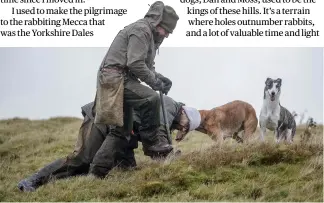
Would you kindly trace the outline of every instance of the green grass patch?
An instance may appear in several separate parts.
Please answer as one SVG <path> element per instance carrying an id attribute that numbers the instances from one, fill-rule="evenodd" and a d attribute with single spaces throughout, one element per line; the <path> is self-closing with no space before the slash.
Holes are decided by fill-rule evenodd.
<path id="1" fill-rule="evenodd" d="M 323 131 L 322 125 L 309 143 L 300 144 L 299 140 L 302 128 L 298 129 L 294 145 L 274 144 L 273 133 L 268 133 L 266 143 L 259 143 L 257 139 L 249 144 L 238 144 L 228 139 L 222 146 L 215 145 L 208 136 L 198 132 L 191 132 L 184 141 L 176 145 L 183 152 L 181 157 L 170 162 L 159 162 L 151 160 L 142 154 L 141 143 L 135 153 L 139 169 L 131 171 L 112 170 L 108 177 L 102 180 L 95 179 L 90 176 L 77 177 L 51 182 L 41 187 L 35 193 L 21 193 L 16 186 L 20 180 L 32 174 L 45 165 L 72 152 L 82 120 L 74 118 L 54 118 L 47 120 L 32 120 L 15 118 L 13 119 L 0 121 L 0 201 L 7 201 L 25 202 L 34 201 L 89 201 L 93 202 L 106 201 L 159 201 L 171 201 L 175 202 L 194 201 L 214 201 L 231 202 L 235 201 L 254 202 L 287 202 L 314 201 L 323 202 Z"/>

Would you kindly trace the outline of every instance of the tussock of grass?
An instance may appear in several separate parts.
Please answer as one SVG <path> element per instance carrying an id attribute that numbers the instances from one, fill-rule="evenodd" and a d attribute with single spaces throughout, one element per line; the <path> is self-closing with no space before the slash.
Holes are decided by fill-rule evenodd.
<path id="1" fill-rule="evenodd" d="M 13 119 L 0 121 L 0 201 L 7 201 L 137 201 L 259 201 L 296 201 L 323 201 L 323 133 L 322 125 L 317 133 L 308 143 L 300 143 L 299 138 L 302 128 L 298 129 L 294 145 L 274 144 L 272 133 L 268 133 L 266 144 L 256 141 L 246 144 L 236 144 L 229 140 L 221 146 L 214 144 L 208 136 L 197 132 L 190 133 L 185 140 L 177 145 L 183 152 L 182 156 L 172 161 L 159 162 L 153 161 L 144 156 L 140 146 L 136 151 L 136 157 L 138 164 L 138 169 L 131 171 L 122 171 L 115 169 L 102 181 L 89 176 L 77 177 L 55 181 L 41 187 L 34 193 L 22 193 L 16 187 L 18 181 L 30 175 L 40 168 L 58 158 L 64 157 L 72 151 L 81 124 L 81 120 L 74 118 L 55 118 L 35 121 L 26 119 L 13 118 Z"/>

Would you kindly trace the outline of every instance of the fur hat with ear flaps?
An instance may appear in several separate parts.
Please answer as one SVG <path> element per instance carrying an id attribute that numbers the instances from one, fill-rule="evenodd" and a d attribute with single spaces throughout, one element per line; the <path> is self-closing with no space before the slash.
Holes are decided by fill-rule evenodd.
<path id="1" fill-rule="evenodd" d="M 177 22 L 179 18 L 179 17 L 176 13 L 174 9 L 170 6 L 166 5 L 163 10 L 162 21 L 160 22 L 160 26 L 166 30 L 167 32 L 172 33 L 173 31 L 176 27 Z"/>

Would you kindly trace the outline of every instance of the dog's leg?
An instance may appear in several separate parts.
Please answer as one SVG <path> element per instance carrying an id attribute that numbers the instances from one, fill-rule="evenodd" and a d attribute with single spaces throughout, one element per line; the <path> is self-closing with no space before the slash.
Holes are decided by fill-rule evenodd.
<path id="1" fill-rule="evenodd" d="M 287 129 L 285 134 L 286 136 L 286 137 L 288 144 L 292 144 L 293 143 L 292 136 L 292 129 Z"/>
<path id="2" fill-rule="evenodd" d="M 275 136 L 275 140 L 277 144 L 280 142 L 280 136 L 281 138 L 280 134 L 282 133 L 279 133 L 279 129 L 277 127 L 274 132 Z"/>
<path id="3" fill-rule="evenodd" d="M 209 130 L 207 134 L 211 137 L 210 138 L 216 142 L 216 143 L 221 145 L 224 141 L 224 137 L 220 129 L 221 128 L 215 127 L 214 127 L 210 129 Z"/>
<path id="4" fill-rule="evenodd" d="M 284 140 L 285 145 L 286 144 L 290 144 L 291 142 L 291 130 L 287 129 L 286 129 L 282 131 L 281 134 L 281 140 Z"/>
<path id="5" fill-rule="evenodd" d="M 261 142 L 264 142 L 264 137 L 266 133 L 266 128 L 262 126 L 261 125 L 260 132 L 260 138 Z"/>
<path id="6" fill-rule="evenodd" d="M 265 108 L 264 106 L 261 110 L 261 115 L 260 113 L 259 119 L 260 135 L 260 141 L 263 142 L 265 141 L 266 129 L 267 121 L 268 117 L 267 119 L 267 113 L 265 109 Z"/>
<path id="7" fill-rule="evenodd" d="M 257 128 L 257 120 L 252 120 L 252 121 L 250 120 L 249 122 L 245 122 L 244 125 L 242 139 L 243 137 L 244 142 L 250 142 L 252 139 L 253 135 L 255 132 Z"/>
<path id="8" fill-rule="evenodd" d="M 285 143 L 287 139 L 287 130 L 288 129 L 284 130 L 277 129 L 276 142 L 277 144 L 284 140 Z"/>
<path id="9" fill-rule="evenodd" d="M 233 135 L 233 139 L 234 139 L 239 143 L 243 143 L 243 139 L 242 138 L 238 136 L 238 132 L 235 132 Z"/>

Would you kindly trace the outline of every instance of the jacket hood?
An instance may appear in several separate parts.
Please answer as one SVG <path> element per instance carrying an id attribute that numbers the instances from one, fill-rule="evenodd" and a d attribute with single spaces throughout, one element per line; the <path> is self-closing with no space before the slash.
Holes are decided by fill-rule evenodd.
<path id="1" fill-rule="evenodd" d="M 150 25 L 154 27 L 155 28 L 162 20 L 164 6 L 165 6 L 163 2 L 161 1 L 155 1 L 150 7 L 148 11 L 145 15 L 144 18 L 148 20 Z"/>

